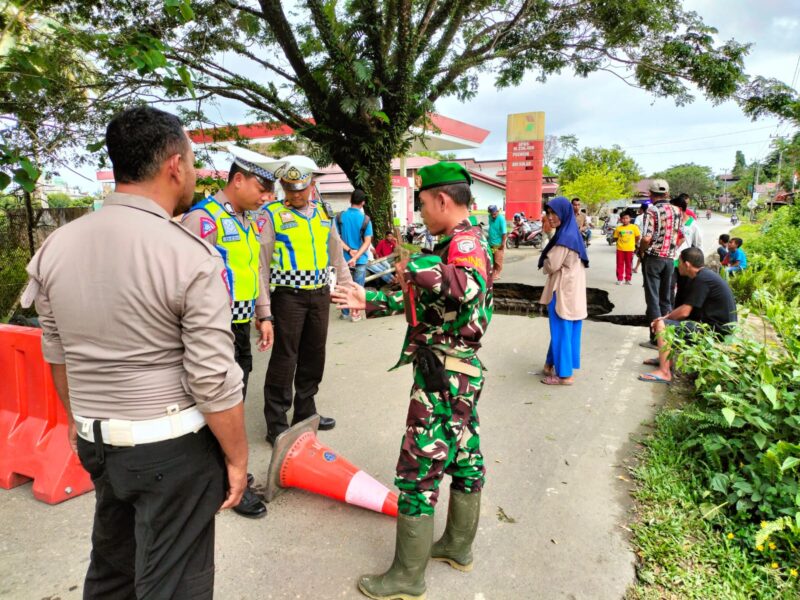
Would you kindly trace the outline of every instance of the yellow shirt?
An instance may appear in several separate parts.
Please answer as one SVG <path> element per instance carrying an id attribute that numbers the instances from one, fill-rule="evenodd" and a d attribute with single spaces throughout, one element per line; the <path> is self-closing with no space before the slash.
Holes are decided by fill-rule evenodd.
<path id="1" fill-rule="evenodd" d="M 634 224 L 627 225 L 619 225 L 615 228 L 614 237 L 617 241 L 617 249 L 621 251 L 634 251 L 636 248 L 636 238 L 640 237 L 641 235 L 639 228 Z"/>

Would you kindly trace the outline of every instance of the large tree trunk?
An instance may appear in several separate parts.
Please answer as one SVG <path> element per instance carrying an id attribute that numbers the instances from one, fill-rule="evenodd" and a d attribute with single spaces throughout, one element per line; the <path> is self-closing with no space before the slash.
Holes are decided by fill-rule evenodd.
<path id="1" fill-rule="evenodd" d="M 354 187 L 362 188 L 367 194 L 365 210 L 372 220 L 374 240 L 382 239 L 386 233 L 392 230 L 394 221 L 392 202 L 391 169 L 391 157 L 359 162 L 351 156 L 346 155 L 338 157 L 334 154 L 334 158 L 350 180 Z"/>
<path id="2" fill-rule="evenodd" d="M 388 231 L 393 230 L 394 222 L 393 205 L 391 178 L 391 159 L 370 165 L 365 182 L 365 191 L 368 197 L 366 210 L 373 222 L 375 240 L 382 239 Z"/>

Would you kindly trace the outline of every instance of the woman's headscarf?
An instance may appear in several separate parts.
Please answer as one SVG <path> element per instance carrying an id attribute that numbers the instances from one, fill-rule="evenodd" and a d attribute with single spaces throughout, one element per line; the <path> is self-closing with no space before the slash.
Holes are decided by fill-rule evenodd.
<path id="1" fill-rule="evenodd" d="M 590 265 L 583 238 L 576 221 L 574 211 L 571 203 L 566 197 L 558 196 L 549 201 L 546 207 L 553 211 L 559 218 L 561 223 L 540 256 L 537 268 L 541 269 L 550 250 L 556 246 L 564 246 L 578 253 L 585 267 Z"/>

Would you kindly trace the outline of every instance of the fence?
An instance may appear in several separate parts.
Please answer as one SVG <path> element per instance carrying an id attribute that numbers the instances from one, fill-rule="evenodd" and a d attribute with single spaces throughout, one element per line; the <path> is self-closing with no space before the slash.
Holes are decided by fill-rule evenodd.
<path id="1" fill-rule="evenodd" d="M 0 212 L 0 321 L 6 321 L 16 313 L 34 317 L 34 312 L 19 311 L 18 298 L 27 280 L 26 266 L 32 255 L 30 249 L 37 250 L 48 236 L 59 227 L 91 211 L 88 207 L 71 207 L 69 208 L 34 209 L 30 219 L 25 209 L 13 209 Z"/>

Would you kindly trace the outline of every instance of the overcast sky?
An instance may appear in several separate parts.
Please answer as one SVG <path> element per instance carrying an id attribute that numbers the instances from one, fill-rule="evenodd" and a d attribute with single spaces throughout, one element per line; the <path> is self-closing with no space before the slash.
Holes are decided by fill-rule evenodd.
<path id="1" fill-rule="evenodd" d="M 617 143 L 632 155 L 646 175 L 687 161 L 709 166 L 717 173 L 732 169 L 736 149 L 742 149 L 748 161 L 762 158 L 768 153 L 770 136 L 794 131 L 788 124 L 778 128 L 778 120 L 764 119 L 754 122 L 744 116 L 735 103 L 729 102 L 716 106 L 699 96 L 690 106 L 678 107 L 669 99 L 655 99 L 644 91 L 631 88 L 610 73 L 597 73 L 584 79 L 565 74 L 540 84 L 531 77 L 520 88 L 497 91 L 488 80 L 477 97 L 463 105 L 453 98 L 440 101 L 436 109 L 443 114 L 480 126 L 492 132 L 479 150 L 457 152 L 458 157 L 496 158 L 505 156 L 506 113 L 541 111 L 546 113 L 546 132 L 554 135 L 575 134 L 581 146 L 609 146 Z M 749 74 L 776 78 L 791 84 L 800 56 L 800 2 L 792 0 L 687 0 L 684 5 L 700 14 L 707 23 L 717 28 L 721 40 L 733 39 L 754 44 L 746 60 L 746 69 Z"/>
<path id="2" fill-rule="evenodd" d="M 714 174 L 731 171 L 736 150 L 741 148 L 749 162 L 766 156 L 770 149 L 770 136 L 790 134 L 793 128 L 772 118 L 751 122 L 732 101 L 715 107 L 699 95 L 693 104 L 678 108 L 670 99 L 655 99 L 644 91 L 629 87 L 610 73 L 596 73 L 585 79 L 566 74 L 552 78 L 542 85 L 530 77 L 518 88 L 496 90 L 490 75 L 483 78 L 478 96 L 464 104 L 451 98 L 438 101 L 437 112 L 492 131 L 480 149 L 457 152 L 458 157 L 473 156 L 480 159 L 505 158 L 506 115 L 510 113 L 540 111 L 546 112 L 546 133 L 558 135 L 575 134 L 581 146 L 611 146 L 617 143 L 632 155 L 646 175 L 673 165 L 691 162 L 712 167 Z M 733 39 L 754 44 L 745 66 L 749 74 L 776 78 L 790 84 L 795 76 L 800 56 L 800 1 L 792 0 L 687 0 L 684 6 L 699 13 L 707 23 L 719 29 L 719 40 Z M 246 110 L 226 101 L 217 108 L 209 110 L 209 118 L 219 122 L 247 122 Z M 97 186 L 71 176 L 64 170 L 64 178 L 86 190 L 96 190 Z M 84 173 L 93 178 L 94 172 L 88 169 Z"/>

